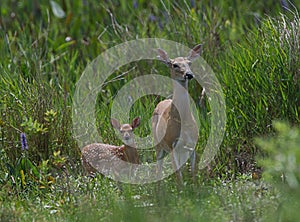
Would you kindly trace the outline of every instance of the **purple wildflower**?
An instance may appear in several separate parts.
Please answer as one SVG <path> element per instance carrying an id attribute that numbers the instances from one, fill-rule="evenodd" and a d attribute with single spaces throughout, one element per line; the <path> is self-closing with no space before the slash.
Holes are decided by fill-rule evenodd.
<path id="1" fill-rule="evenodd" d="M 164 26 L 161 21 L 162 20 L 159 20 L 158 25 L 161 30 L 165 27 Z"/>
<path id="2" fill-rule="evenodd" d="M 194 0 L 190 0 L 191 8 L 195 8 L 195 4 L 196 5 Z"/>
<path id="3" fill-rule="evenodd" d="M 22 151 L 27 150 L 28 150 L 28 147 L 26 135 L 25 133 L 21 133 L 20 135 L 22 148 Z"/>
<path id="4" fill-rule="evenodd" d="M 289 5 L 287 1 L 283 0 L 280 1 L 280 2 L 283 9 L 284 10 L 288 10 L 289 9 Z"/>
<path id="5" fill-rule="evenodd" d="M 138 8 L 138 3 L 139 2 L 135 1 L 133 3 L 133 8 L 136 9 Z"/>
<path id="6" fill-rule="evenodd" d="M 151 22 L 157 21 L 156 20 L 156 16 L 155 16 L 152 14 L 150 14 L 149 17 L 148 17 Z"/>

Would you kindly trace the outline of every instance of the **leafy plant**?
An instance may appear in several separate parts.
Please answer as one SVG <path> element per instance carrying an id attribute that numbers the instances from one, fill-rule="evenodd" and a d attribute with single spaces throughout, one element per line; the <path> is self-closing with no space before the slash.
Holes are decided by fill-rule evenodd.
<path id="1" fill-rule="evenodd" d="M 284 182 L 283 184 L 286 184 L 289 189 L 300 189 L 300 130 L 296 128 L 292 128 L 287 124 L 283 122 L 274 122 L 274 127 L 277 133 L 277 137 L 268 140 L 264 139 L 258 139 L 257 142 L 260 147 L 267 153 L 267 159 L 261 159 L 259 163 L 263 166 L 264 170 L 264 175 L 268 178 L 272 180 L 278 180 Z"/>
<path id="2" fill-rule="evenodd" d="M 258 163 L 263 167 L 264 171 L 263 176 L 269 183 L 274 184 L 281 191 L 281 199 L 282 205 L 279 209 L 279 220 L 286 221 L 295 221 L 299 218 L 300 196 L 300 128 L 292 127 L 287 123 L 278 121 L 273 124 L 277 134 L 275 137 L 267 139 L 257 139 L 257 144 L 266 152 L 266 156 L 258 158 Z"/>

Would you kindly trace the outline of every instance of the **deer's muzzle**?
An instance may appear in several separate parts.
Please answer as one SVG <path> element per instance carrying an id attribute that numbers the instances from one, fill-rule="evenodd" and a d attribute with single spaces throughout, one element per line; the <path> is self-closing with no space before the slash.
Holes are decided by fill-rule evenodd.
<path id="1" fill-rule="evenodd" d="M 194 78 L 194 74 L 191 72 L 187 72 L 184 77 L 184 78 L 189 80 Z"/>

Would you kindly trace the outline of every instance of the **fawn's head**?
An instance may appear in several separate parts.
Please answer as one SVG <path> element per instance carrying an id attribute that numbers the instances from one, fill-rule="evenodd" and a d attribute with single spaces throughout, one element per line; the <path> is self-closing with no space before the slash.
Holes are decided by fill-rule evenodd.
<path id="1" fill-rule="evenodd" d="M 133 130 L 140 125 L 140 117 L 137 117 L 133 119 L 132 124 L 123 124 L 121 125 L 117 119 L 111 118 L 111 124 L 113 127 L 113 128 L 117 129 L 121 136 L 122 140 L 123 143 L 130 146 L 134 144 L 134 135 Z"/>
<path id="2" fill-rule="evenodd" d="M 174 80 L 181 81 L 185 81 L 193 78 L 194 76 L 193 72 L 191 70 L 190 66 L 193 60 L 197 58 L 200 54 L 202 49 L 202 44 L 198 44 L 200 45 L 195 46 L 189 53 L 187 57 L 179 57 L 172 59 L 169 58 L 167 53 L 163 50 L 158 48 L 158 52 L 160 60 L 164 62 L 171 70 L 171 76 Z"/>

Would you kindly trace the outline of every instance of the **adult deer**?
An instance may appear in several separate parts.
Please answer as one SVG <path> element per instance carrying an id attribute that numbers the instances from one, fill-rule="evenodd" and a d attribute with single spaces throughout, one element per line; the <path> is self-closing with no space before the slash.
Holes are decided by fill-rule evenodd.
<path id="1" fill-rule="evenodd" d="M 154 136 L 157 164 L 158 175 L 161 179 L 163 167 L 163 159 L 166 153 L 171 153 L 173 169 L 175 171 L 178 183 L 182 184 L 182 174 L 179 167 L 183 165 L 183 161 L 179 159 L 187 154 L 190 155 L 191 163 L 191 168 L 193 179 L 195 178 L 196 158 L 196 154 L 194 148 L 198 138 L 198 129 L 193 115 L 190 109 L 190 104 L 188 90 L 188 81 L 194 78 L 194 75 L 190 68 L 191 62 L 199 56 L 203 46 L 199 44 L 192 49 L 186 57 L 179 57 L 172 59 L 169 58 L 167 53 L 163 49 L 158 49 L 159 56 L 160 60 L 166 64 L 170 69 L 171 77 L 173 80 L 173 95 L 172 99 L 167 99 L 160 102 L 156 107 L 153 114 L 152 123 L 152 129 Z"/>
<path id="2" fill-rule="evenodd" d="M 117 146 L 108 144 L 96 143 L 90 144 L 86 146 L 82 149 L 82 153 L 81 158 L 83 166 L 88 174 L 94 174 L 100 171 L 100 172 L 107 171 L 107 172 L 118 168 L 122 162 L 121 160 L 135 164 L 139 164 L 139 158 L 138 154 L 134 140 L 134 135 L 133 130 L 140 125 L 140 117 L 133 118 L 132 124 L 120 124 L 118 120 L 111 118 L 111 124 L 113 128 L 117 129 L 121 136 L 124 144 L 120 146 Z"/>

